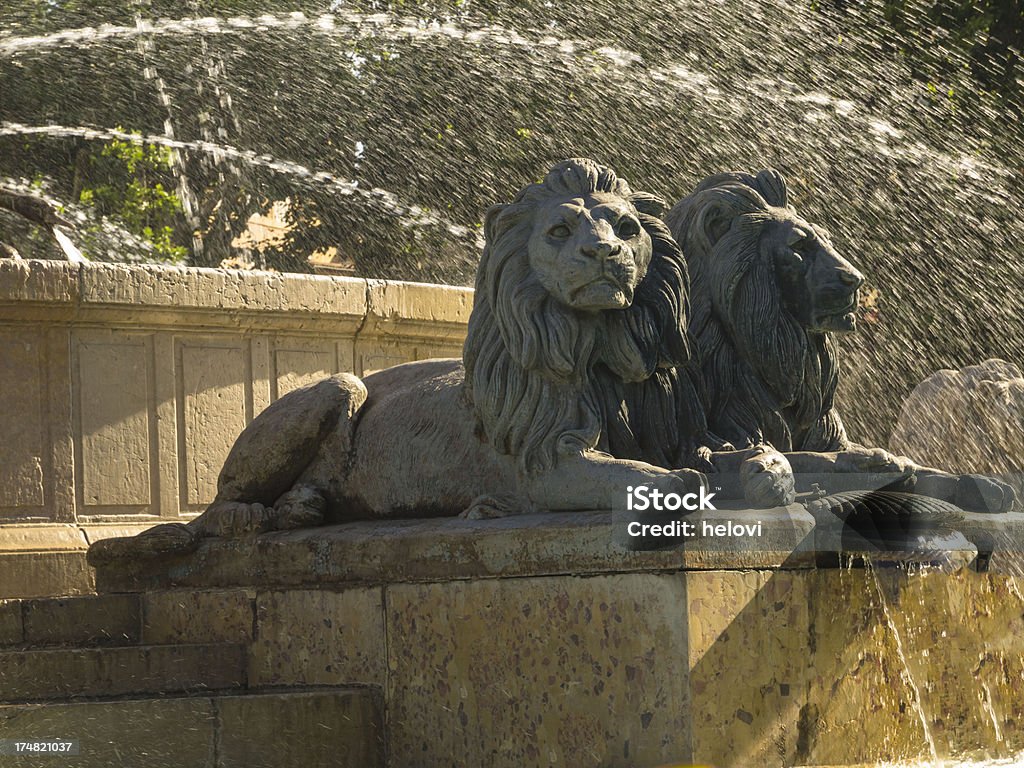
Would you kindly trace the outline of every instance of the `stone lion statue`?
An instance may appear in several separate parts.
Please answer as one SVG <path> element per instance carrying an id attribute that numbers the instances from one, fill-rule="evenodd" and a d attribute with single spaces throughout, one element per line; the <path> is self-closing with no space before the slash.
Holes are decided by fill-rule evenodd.
<path id="1" fill-rule="evenodd" d="M 960 370 L 941 369 L 922 381 L 905 400 L 889 443 L 891 450 L 912 455 L 931 465 L 946 467 L 955 472 L 977 472 L 1001 476 L 1016 490 L 1018 499 L 1024 494 L 1024 375 L 1017 365 L 1003 360 L 991 359 L 980 364 L 965 367 Z"/>
<path id="2" fill-rule="evenodd" d="M 492 207 L 485 217 L 485 240 L 463 360 L 432 360 L 401 365 L 360 378 L 343 373 L 283 396 L 255 418 L 237 439 L 219 476 L 217 497 L 203 514 L 188 523 L 159 526 L 135 538 L 100 541 L 89 552 L 94 566 L 120 558 L 186 552 L 203 537 L 302 527 L 323 521 L 464 514 L 479 517 L 539 510 L 622 509 L 629 486 L 646 485 L 665 493 L 693 494 L 708 482 L 694 467 L 665 468 L 643 461 L 640 447 L 628 459 L 612 455 L 629 431 L 611 405 L 616 389 L 655 381 L 646 396 L 651 407 L 680 421 L 679 407 L 700 407 L 698 399 L 682 397 L 674 383 L 693 379 L 672 374 L 677 363 L 690 364 L 686 317 L 686 266 L 660 215 L 666 206 L 651 195 L 633 192 L 612 170 L 579 158 L 555 166 L 542 182 L 525 187 L 510 204 Z M 679 440 L 678 458 L 705 461 L 702 467 L 741 477 L 745 494 L 761 505 L 787 503 L 793 499 L 792 473 L 780 454 L 760 448 L 712 455 L 699 432 Z M 612 441 L 607 434 L 609 418 L 619 421 Z M 702 412 L 690 420 L 703 425 Z"/>
<path id="3" fill-rule="evenodd" d="M 1013 502 L 1012 488 L 988 478 L 954 475 L 921 466 L 907 458 L 850 442 L 834 402 L 840 368 L 833 334 L 854 331 L 862 274 L 833 248 L 826 230 L 801 218 L 790 204 L 785 179 L 774 169 L 755 174 L 725 173 L 710 176 L 673 207 L 665 219 L 687 258 L 692 283 L 689 327 L 696 343 L 708 397 L 707 419 L 710 430 L 736 446 L 766 443 L 785 453 L 795 473 L 815 478 L 836 473 L 905 475 L 905 487 L 974 509 L 1007 510 Z"/>

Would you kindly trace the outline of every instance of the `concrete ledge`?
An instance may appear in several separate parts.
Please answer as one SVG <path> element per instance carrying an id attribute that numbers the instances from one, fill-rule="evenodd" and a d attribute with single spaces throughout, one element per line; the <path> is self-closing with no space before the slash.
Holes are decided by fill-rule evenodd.
<path id="1" fill-rule="evenodd" d="M 94 592 L 94 578 L 92 569 L 86 563 L 86 552 L 90 544 L 102 538 L 135 535 L 154 525 L 157 521 L 142 523 L 129 523 L 91 526 L 84 525 L 22 524 L 0 525 L 0 599 L 59 597 L 90 594 Z"/>
<path id="2" fill-rule="evenodd" d="M 407 324 L 413 336 L 422 336 L 440 344 L 462 336 L 472 308 L 473 291 L 468 288 L 344 277 L 151 265 L 132 265 L 101 263 L 73 264 L 51 261 L 0 261 L 0 319 L 24 320 L 43 316 L 40 311 L 49 312 L 48 318 L 68 321 L 90 319 L 125 324 L 129 319 L 162 322 L 189 317 L 197 323 L 210 319 L 216 326 L 279 326 L 282 321 L 299 327 L 328 326 L 335 332 L 360 330 L 369 320 L 369 333 L 384 333 Z"/>
<path id="3" fill-rule="evenodd" d="M 704 515 L 709 522 L 718 523 L 731 519 L 762 522 L 762 533 L 756 540 L 715 542 L 705 539 L 653 551 L 630 551 L 625 516 L 602 512 L 547 513 L 481 521 L 446 518 L 423 520 L 369 521 L 235 539 L 209 539 L 189 556 L 146 564 L 124 563 L 99 569 L 96 584 L 100 592 L 130 592 L 181 586 L 196 588 L 237 586 L 290 587 L 309 585 L 441 581 L 569 574 L 706 569 L 803 568 L 814 566 L 814 554 L 804 543 L 812 539 L 813 519 L 799 504 L 786 508 L 753 512 L 721 510 Z"/>

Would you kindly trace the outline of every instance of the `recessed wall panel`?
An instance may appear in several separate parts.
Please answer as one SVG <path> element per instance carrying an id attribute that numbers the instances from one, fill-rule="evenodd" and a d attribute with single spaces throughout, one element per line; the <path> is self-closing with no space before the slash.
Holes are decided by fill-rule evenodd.
<path id="1" fill-rule="evenodd" d="M 85 508 L 115 506 L 149 506 L 152 501 L 151 468 L 152 464 L 150 419 L 154 407 L 150 371 L 150 344 L 146 338 L 132 341 L 82 342 L 78 347 L 79 408 L 81 431 L 82 502 Z"/>
<path id="2" fill-rule="evenodd" d="M 182 466 L 179 477 L 183 484 L 182 497 L 184 504 L 196 509 L 212 501 L 216 493 L 217 476 L 235 440 L 244 428 L 251 413 L 251 369 L 247 347 L 197 343 L 180 344 L 178 369 L 181 417 L 179 440 L 179 456 Z"/>
<path id="3" fill-rule="evenodd" d="M 48 440 L 44 431 L 43 404 L 45 396 L 45 381 L 42 375 L 42 340 L 38 332 L 13 330 L 0 332 L 0 508 L 14 508 L 12 512 L 17 515 L 22 507 L 28 513 L 44 505 L 43 474 L 43 452 Z"/>

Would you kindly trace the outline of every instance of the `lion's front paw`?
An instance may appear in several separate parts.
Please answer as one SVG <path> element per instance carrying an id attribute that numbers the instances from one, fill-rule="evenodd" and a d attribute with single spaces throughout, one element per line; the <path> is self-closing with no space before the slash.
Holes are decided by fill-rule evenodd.
<path id="1" fill-rule="evenodd" d="M 870 448 L 872 449 L 843 451 L 837 457 L 837 471 L 844 473 L 884 474 L 910 475 L 918 468 L 912 461 L 905 457 L 895 455 L 881 448 Z"/>
<path id="2" fill-rule="evenodd" d="M 958 476 L 956 488 L 955 503 L 960 507 L 969 511 L 993 513 L 1001 513 L 1010 511 L 1014 505 L 1016 497 L 1016 493 L 1013 487 L 997 479 L 982 475 L 967 474 Z"/>
<path id="3" fill-rule="evenodd" d="M 188 528 L 201 537 L 231 537 L 254 533 L 261 533 L 273 529 L 273 508 L 261 504 L 236 501 L 214 501 L 203 514 L 188 523 Z"/>
<path id="4" fill-rule="evenodd" d="M 766 447 L 760 447 L 757 452 L 744 460 L 740 467 L 740 477 L 745 500 L 757 508 L 767 508 L 792 504 L 796 497 L 795 482 L 793 472 L 788 460 L 781 453 Z"/>
<path id="5" fill-rule="evenodd" d="M 87 562 L 94 567 L 101 567 L 113 564 L 147 560 L 170 556 L 187 554 L 195 550 L 199 543 L 199 537 L 182 523 L 169 523 L 155 526 L 133 537 L 102 539 L 94 543 L 87 552 Z"/>

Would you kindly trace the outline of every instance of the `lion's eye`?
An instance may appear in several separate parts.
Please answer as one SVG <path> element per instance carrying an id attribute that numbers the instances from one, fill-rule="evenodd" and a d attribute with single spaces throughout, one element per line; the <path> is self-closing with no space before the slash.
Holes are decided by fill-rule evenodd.
<path id="1" fill-rule="evenodd" d="M 559 224 L 549 230 L 548 235 L 552 237 L 561 239 L 569 237 L 571 233 L 569 228 L 564 224 Z"/>
<path id="2" fill-rule="evenodd" d="M 640 227 L 638 222 L 631 218 L 623 218 L 618 224 L 616 228 L 616 233 L 620 238 L 627 239 L 634 237 L 640 233 Z"/>

